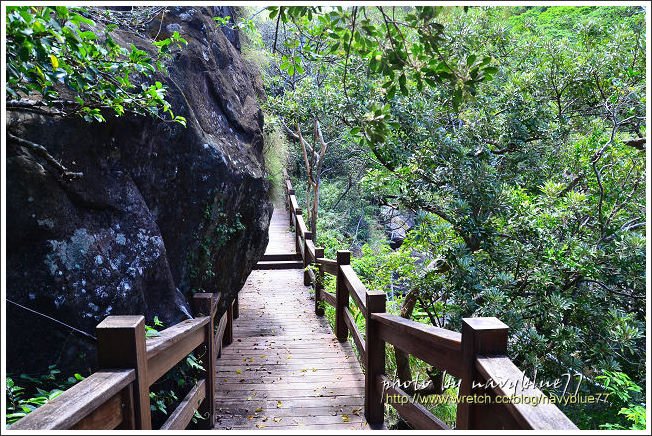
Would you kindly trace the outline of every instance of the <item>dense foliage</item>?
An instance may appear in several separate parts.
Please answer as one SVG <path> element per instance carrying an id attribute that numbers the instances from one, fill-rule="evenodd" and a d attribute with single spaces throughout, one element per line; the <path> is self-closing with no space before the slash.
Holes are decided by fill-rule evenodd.
<path id="1" fill-rule="evenodd" d="M 303 204 L 319 204 L 318 242 L 332 259 L 337 249 L 351 249 L 356 254 L 352 264 L 369 289 L 386 290 L 389 310 L 400 313 L 411 294 L 416 300 L 408 316 L 418 321 L 459 331 L 463 316 L 496 316 L 510 326 L 509 356 L 527 373 L 549 381 L 567 374 L 584 376 L 579 393 L 609 392 L 610 401 L 593 405 L 564 406 L 564 411 L 582 428 L 645 428 L 645 417 L 645 253 L 646 66 L 644 9 L 637 7 L 290 7 L 272 7 L 236 24 L 249 37 L 242 53 L 261 66 L 267 91 L 266 161 L 279 194 L 287 143 L 292 143 L 287 168 Z M 120 45 L 116 27 L 102 20 L 103 12 L 86 8 L 8 6 L 7 11 L 7 107 L 83 117 L 88 121 L 103 121 L 107 114 L 137 113 L 185 124 L 165 99 L 165 86 L 152 78 L 165 71 L 166 54 L 186 41 L 178 34 L 152 43 L 148 51 Z M 59 389 L 82 378 L 59 381 L 52 373 L 42 378 L 9 378 L 6 390 L 9 418 L 14 420 L 59 394 Z M 152 408 L 163 416 L 201 366 L 192 355 L 152 397 Z M 319 124 L 320 135 L 304 135 L 312 154 L 323 140 L 328 148 L 319 167 L 319 198 L 309 189 L 303 153 L 292 132 L 311 132 Z M 453 405 L 441 405 L 435 412 L 449 422 L 455 415 Z M 412 359 L 412 369 L 421 376 L 433 371 Z M 198 283 L 206 279 L 205 267 L 191 273 Z M 230 26 L 233 20 L 216 17 L 216 25 Z M 388 370 L 396 370 L 398 364 L 389 353 Z M 207 213 L 207 223 L 214 225 L 213 213 Z"/>
<path id="2" fill-rule="evenodd" d="M 8 375 L 6 382 L 6 420 L 8 425 L 12 424 L 37 408 L 56 398 L 66 389 L 84 379 L 82 375 L 77 373 L 67 378 L 61 377 L 61 371 L 54 365 L 50 365 L 48 373 L 39 375 L 21 374 L 16 376 Z"/>
<path id="3" fill-rule="evenodd" d="M 645 34 L 643 9 L 634 7 L 385 8 L 381 7 L 323 8 L 284 7 L 268 9 L 270 21 L 260 21 L 258 47 L 273 54 L 264 74 L 269 95 L 267 107 L 284 125 L 309 131 L 314 120 L 319 120 L 329 145 L 322 172 L 318 242 L 332 258 L 334 250 L 350 247 L 359 254 L 355 266 L 370 288 L 386 290 L 397 312 L 408 290 L 419 292 L 413 318 L 459 331 L 462 316 L 496 316 L 510 326 L 510 356 L 527 372 L 550 380 L 567 373 L 586 376 L 580 392 L 595 392 L 619 385 L 627 395 L 608 404 L 564 410 L 583 428 L 639 425 L 644 414 L 643 394 L 636 387 L 645 381 Z M 412 226 L 399 249 L 389 249 L 384 225 L 391 214 L 407 217 Z M 302 197 L 306 178 L 300 149 L 295 149 L 288 168 Z M 609 380 L 630 380 L 630 384 L 609 384 Z"/>
<path id="4" fill-rule="evenodd" d="M 157 72 L 165 72 L 164 60 L 173 48 L 185 44 L 185 40 L 176 32 L 169 38 L 153 41 L 150 53 L 132 45 L 128 48 L 121 46 L 112 35 L 119 25 L 112 23 L 101 26 L 90 18 L 93 14 L 87 9 L 61 6 L 49 7 L 9 6 L 6 11 L 7 95 L 9 107 L 55 108 L 57 114 L 79 114 L 87 121 L 105 121 L 105 110 L 112 110 L 117 117 L 127 112 L 159 117 L 163 120 L 172 120 L 185 125 L 185 118 L 174 114 L 170 105 L 165 98 L 166 90 L 162 82 L 149 80 Z M 100 17 L 112 14 L 107 10 L 93 12 Z"/>

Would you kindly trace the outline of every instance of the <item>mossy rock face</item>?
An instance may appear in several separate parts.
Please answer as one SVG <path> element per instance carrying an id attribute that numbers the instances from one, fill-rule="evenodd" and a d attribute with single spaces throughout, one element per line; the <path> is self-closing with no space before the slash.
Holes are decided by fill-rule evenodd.
<path id="1" fill-rule="evenodd" d="M 263 117 L 256 98 L 262 91 L 255 85 L 261 82 L 240 57 L 238 35 L 225 35 L 211 18 L 216 15 L 230 15 L 228 9 L 172 7 L 165 15 L 164 22 L 152 21 L 153 32 L 178 27 L 188 43 L 169 63 L 169 77 L 156 77 L 168 87 L 168 99 L 177 113 L 188 118 L 187 128 L 140 117 L 107 118 L 107 123 L 89 124 L 77 119 L 63 119 L 28 113 L 9 113 L 6 123 L 16 135 L 43 145 L 70 170 L 83 172 L 83 177 L 64 181 L 47 163 L 19 144 L 7 142 L 7 298 L 93 334 L 95 326 L 107 315 L 144 314 L 149 321 L 156 315 L 168 326 L 192 315 L 188 302 L 194 291 L 223 292 L 221 311 L 232 301 L 267 245 L 267 229 L 272 211 L 263 162 Z M 84 366 L 94 365 L 95 345 L 44 319 L 9 304 L 7 311 L 7 363 L 9 372 L 39 372 L 58 359 L 60 367 L 78 366 L 81 353 Z M 122 32 L 115 37 L 122 45 L 148 46 L 142 37 Z"/>

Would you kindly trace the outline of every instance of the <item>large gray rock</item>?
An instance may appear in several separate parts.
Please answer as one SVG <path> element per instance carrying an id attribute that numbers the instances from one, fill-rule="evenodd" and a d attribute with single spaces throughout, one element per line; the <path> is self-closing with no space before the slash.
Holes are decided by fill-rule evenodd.
<path id="1" fill-rule="evenodd" d="M 262 91 L 254 85 L 261 82 L 242 59 L 239 52 L 212 19 L 216 11 L 205 8 L 171 8 L 162 26 L 156 21 L 152 22 L 152 33 L 172 27 L 190 43 L 170 61 L 170 78 L 158 78 L 170 89 L 168 98 L 177 114 L 187 117 L 188 128 L 143 117 L 109 118 L 108 123 L 98 124 L 13 111 L 6 118 L 10 133 L 46 146 L 49 152 L 71 170 L 83 172 L 83 178 L 66 179 L 34 152 L 9 139 L 7 150 L 7 296 L 11 301 L 38 311 L 90 333 L 105 316 L 113 314 L 144 314 L 149 321 L 156 315 L 169 325 L 192 315 L 187 301 L 195 291 L 222 292 L 224 297 L 220 312 L 231 302 L 267 245 L 267 229 L 272 210 L 263 164 L 263 116 L 257 101 Z M 91 367 L 95 353 L 93 342 L 13 304 L 7 304 L 7 360 L 9 372 L 38 372 L 57 360 L 60 366 L 79 366 L 73 362 L 81 353 L 82 361 Z M 117 39 L 146 49 L 146 41 L 124 32 Z"/>

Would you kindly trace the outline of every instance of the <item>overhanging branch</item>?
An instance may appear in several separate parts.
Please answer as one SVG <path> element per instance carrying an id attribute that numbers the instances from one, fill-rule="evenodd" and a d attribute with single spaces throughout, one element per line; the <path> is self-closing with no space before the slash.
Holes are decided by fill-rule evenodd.
<path id="1" fill-rule="evenodd" d="M 64 178 L 70 180 L 77 178 L 83 177 L 83 172 L 74 172 L 69 170 L 52 156 L 44 146 L 16 136 L 9 132 L 7 132 L 7 138 L 32 151 L 45 160 L 50 165 L 59 171 L 60 175 Z"/>

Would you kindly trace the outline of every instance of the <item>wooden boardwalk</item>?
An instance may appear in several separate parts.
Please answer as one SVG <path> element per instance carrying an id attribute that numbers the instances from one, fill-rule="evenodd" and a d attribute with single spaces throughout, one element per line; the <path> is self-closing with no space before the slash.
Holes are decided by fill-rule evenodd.
<path id="1" fill-rule="evenodd" d="M 460 394 L 466 396 L 474 392 L 474 380 L 491 387 L 485 395 L 545 397 L 541 390 L 531 387 L 517 393 L 510 387 L 488 383 L 492 380 L 528 380 L 507 355 L 508 327 L 495 317 L 463 318 L 461 333 L 422 324 L 387 312 L 385 292 L 367 290 L 350 265 L 350 251 L 338 250 L 336 259 L 324 258 L 323 248 L 316 248 L 302 216 L 290 180 L 286 180 L 289 209 L 296 227 L 294 236 L 288 232 L 288 214 L 278 206 L 271 222 L 269 248 L 241 292 L 240 317 L 234 321 L 237 300 L 217 319 L 219 293 L 197 293 L 191 298 L 195 317 L 162 330 L 156 338 L 145 339 L 145 316 L 107 316 L 97 328 L 99 370 L 11 426 L 11 430 L 130 429 L 151 430 L 150 386 L 197 348 L 203 349 L 202 362 L 207 371 L 205 378 L 198 380 L 160 428 L 180 431 L 188 427 L 195 411 L 209 418 L 198 423 L 202 429 L 289 430 L 302 434 L 306 430 L 385 429 L 385 407 L 391 405 L 411 428 L 422 430 L 451 429 L 421 403 L 386 401 L 384 394 L 407 399 L 409 395 L 397 386 L 380 387 L 391 379 L 385 371 L 386 345 L 393 346 L 428 364 L 461 379 Z M 577 426 L 552 402 L 536 404 L 458 403 L 455 429 L 577 430 Z M 333 335 L 325 319 L 314 314 L 315 301 L 334 307 L 337 335 Z M 319 266 L 313 281 L 316 299 L 303 284 L 303 263 Z M 336 293 L 329 293 L 318 286 L 324 274 L 337 276 Z M 349 308 L 353 302 L 365 316 L 364 330 L 360 330 Z M 349 336 L 364 359 L 359 365 L 347 340 Z M 301 246 L 301 256 L 289 251 Z M 223 355 L 216 359 L 219 348 Z"/>
<path id="2" fill-rule="evenodd" d="M 350 344 L 338 342 L 325 318 L 316 316 L 314 312 L 314 300 L 309 287 L 303 286 L 303 269 L 285 269 L 281 270 L 256 270 L 251 273 L 239 296 L 239 317 L 233 324 L 234 343 L 223 349 L 221 358 L 217 360 L 216 413 L 215 429 L 273 429 L 300 430 L 369 429 L 364 416 L 364 376 Z M 266 254 L 295 253 L 293 234 L 289 232 L 289 216 L 283 206 L 276 206 L 270 227 L 270 241 Z"/>

